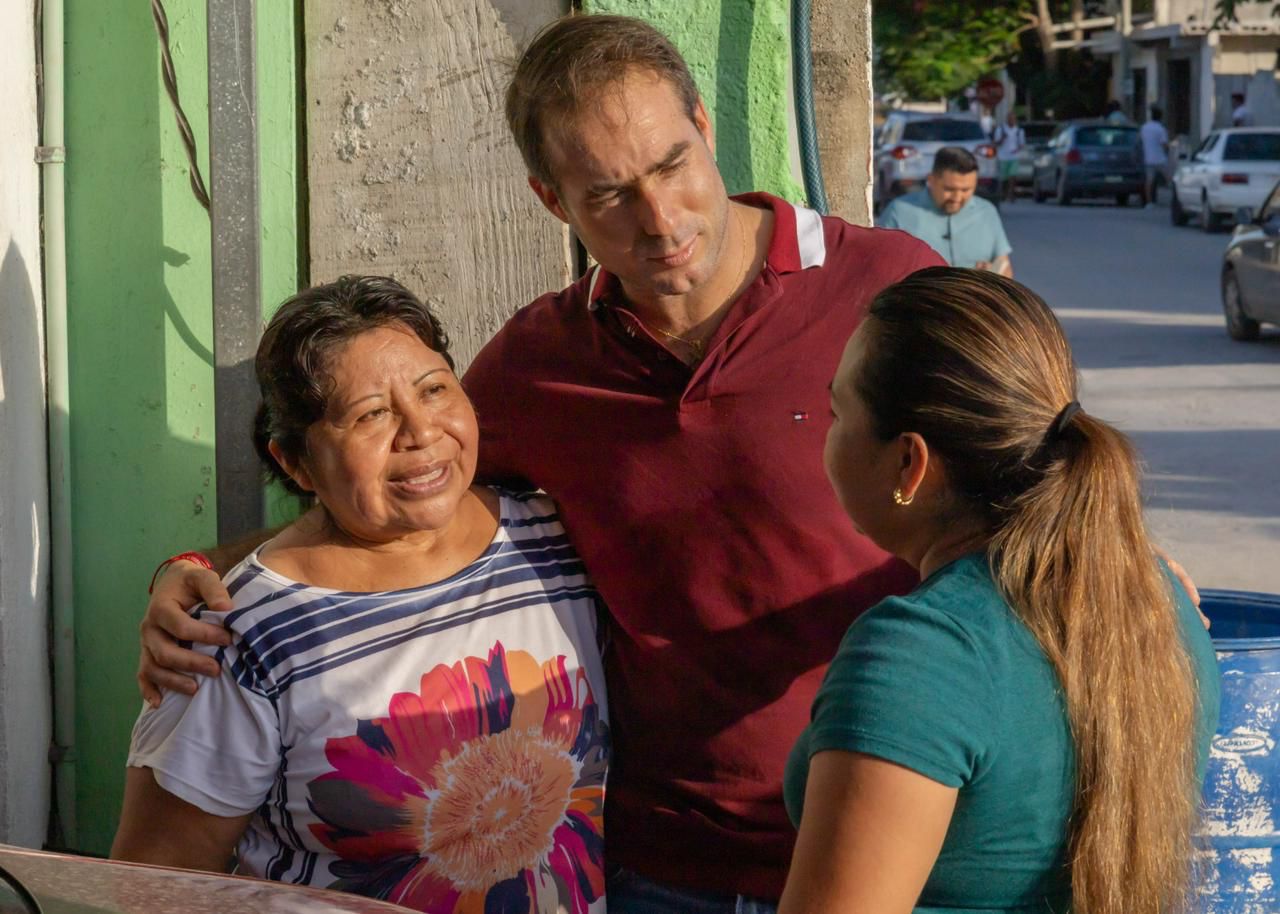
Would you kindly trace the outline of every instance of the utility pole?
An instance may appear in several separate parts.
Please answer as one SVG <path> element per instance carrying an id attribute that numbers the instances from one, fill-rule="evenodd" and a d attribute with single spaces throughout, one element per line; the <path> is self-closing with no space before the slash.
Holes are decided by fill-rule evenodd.
<path id="1" fill-rule="evenodd" d="M 217 521 L 219 543 L 241 538 L 264 525 L 261 473 L 251 448 L 246 446 L 258 397 L 253 361 L 261 325 L 261 267 L 256 60 L 256 0 L 207 0 L 210 178 L 215 386 Z"/>
<path id="2" fill-rule="evenodd" d="M 1120 0 L 1119 18 L 1117 24 L 1120 45 L 1119 52 L 1122 103 L 1125 109 L 1130 112 L 1136 122 L 1143 122 L 1143 113 L 1133 109 L 1134 95 L 1134 82 L 1131 69 L 1129 37 L 1132 25 L 1132 0 Z"/>

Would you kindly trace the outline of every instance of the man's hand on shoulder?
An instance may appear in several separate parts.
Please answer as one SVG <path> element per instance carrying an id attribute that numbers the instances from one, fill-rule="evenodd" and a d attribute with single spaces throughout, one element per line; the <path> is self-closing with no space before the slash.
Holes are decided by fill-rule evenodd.
<path id="1" fill-rule="evenodd" d="M 1200 592 L 1187 570 L 1170 556 L 1163 548 L 1155 545 L 1154 550 L 1157 556 L 1164 561 L 1170 571 L 1182 586 L 1199 613 L 1202 623 L 1206 629 L 1210 629 L 1210 621 L 1200 608 L 1201 600 Z"/>
<path id="2" fill-rule="evenodd" d="M 174 561 L 165 568 L 156 581 L 140 630 L 141 647 L 137 677 L 139 688 L 145 701 L 154 708 L 160 703 L 162 689 L 169 689 L 192 695 L 198 688 L 194 675 L 217 676 L 220 665 L 211 657 L 179 646 L 179 640 L 222 646 L 230 645 L 230 635 L 223 627 L 191 619 L 189 609 L 203 602 L 213 611 L 226 611 L 232 608 L 231 597 L 216 572 L 189 561 Z"/>

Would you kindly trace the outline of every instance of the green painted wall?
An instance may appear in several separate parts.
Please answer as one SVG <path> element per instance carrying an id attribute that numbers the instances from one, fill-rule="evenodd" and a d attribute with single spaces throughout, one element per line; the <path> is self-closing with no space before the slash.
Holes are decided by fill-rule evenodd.
<path id="1" fill-rule="evenodd" d="M 146 601 L 146 583 L 157 560 L 175 551 L 212 542 L 215 536 L 214 441 L 209 218 L 190 191 L 186 158 L 161 80 L 159 45 L 146 2 L 69 0 L 66 23 L 68 296 L 69 300 L 77 718 L 76 758 L 78 835 L 68 837 L 75 848 L 96 854 L 107 851 L 116 825 L 130 728 L 141 705 L 133 680 L 137 651 L 137 623 Z M 258 4 L 260 80 L 264 301 L 274 303 L 297 288 L 299 278 L 294 4 L 275 0 Z M 166 0 L 181 96 L 208 174 L 205 0 Z"/>
<path id="2" fill-rule="evenodd" d="M 792 175 L 789 146 L 788 84 L 790 21 L 789 0 L 584 0 L 583 11 L 629 15 L 646 19 L 670 37 L 687 60 L 716 127 L 717 157 L 729 191 L 764 190 L 798 203 L 805 200 L 803 188 Z"/>

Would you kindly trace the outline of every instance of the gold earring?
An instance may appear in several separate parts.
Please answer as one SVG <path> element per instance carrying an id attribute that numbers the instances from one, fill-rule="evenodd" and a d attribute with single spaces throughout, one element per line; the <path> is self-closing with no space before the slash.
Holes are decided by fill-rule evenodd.
<path id="1" fill-rule="evenodd" d="M 901 506 L 906 506 L 911 504 L 914 498 L 914 494 L 910 496 L 904 496 L 900 487 L 893 490 L 893 500 L 896 505 Z"/>

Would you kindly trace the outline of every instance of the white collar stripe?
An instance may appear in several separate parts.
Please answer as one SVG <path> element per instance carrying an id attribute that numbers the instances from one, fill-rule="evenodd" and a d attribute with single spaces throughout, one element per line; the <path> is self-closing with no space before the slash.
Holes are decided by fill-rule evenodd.
<path id="1" fill-rule="evenodd" d="M 796 213 L 797 239 L 801 268 L 820 267 L 824 264 L 826 253 L 825 240 L 821 215 L 814 210 L 793 205 Z"/>
<path id="2" fill-rule="evenodd" d="M 594 300 L 594 292 L 601 273 L 601 266 L 598 263 L 592 270 L 587 291 L 586 300 L 588 304 L 588 310 L 594 311 L 599 307 L 598 303 Z"/>

